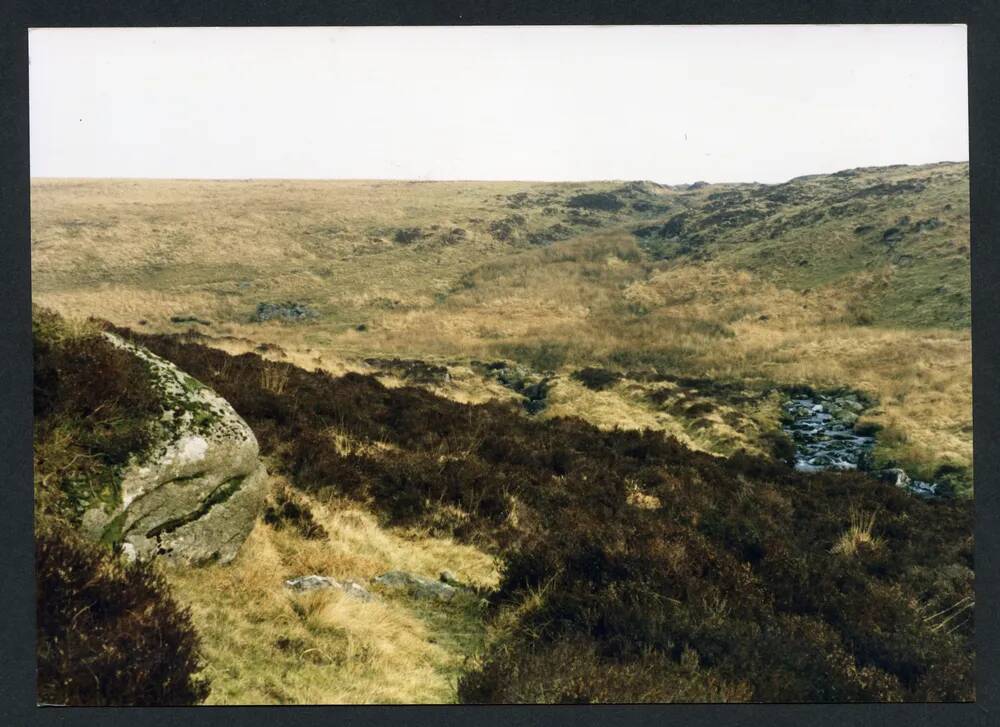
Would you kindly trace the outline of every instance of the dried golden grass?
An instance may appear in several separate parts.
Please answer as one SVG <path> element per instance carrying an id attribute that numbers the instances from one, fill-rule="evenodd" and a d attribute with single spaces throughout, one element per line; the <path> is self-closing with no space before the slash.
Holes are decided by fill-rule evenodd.
<path id="1" fill-rule="evenodd" d="M 876 520 L 876 512 L 867 513 L 857 509 L 852 509 L 850 517 L 850 527 L 840 536 L 831 549 L 831 553 L 849 557 L 856 556 L 861 550 L 876 550 L 882 547 L 883 543 L 880 539 L 872 534 Z"/>
<path id="2" fill-rule="evenodd" d="M 310 500 L 314 518 L 329 532 L 329 540 L 306 540 L 290 529 L 275 530 L 259 522 L 232 564 L 165 572 L 179 601 L 190 608 L 202 641 L 212 688 L 207 704 L 254 704 L 441 703 L 455 700 L 455 679 L 465 657 L 437 622 L 429 623 L 408 599 L 384 596 L 366 603 L 334 589 L 295 595 L 283 587 L 284 579 L 312 573 L 366 584 L 373 576 L 395 568 L 434 578 L 442 570 L 451 570 L 463 583 L 494 586 L 498 577 L 491 557 L 471 547 L 417 533 L 382 529 L 373 515 L 359 507 L 342 503 L 323 504 Z M 452 623 L 456 629 L 480 629 L 475 623 Z"/>
<path id="3" fill-rule="evenodd" d="M 815 289 L 783 287 L 748 270 L 735 270 L 718 263 L 649 265 L 638 258 L 630 229 L 603 229 L 543 248 L 519 251 L 489 238 L 472 219 L 511 213 L 496 196 L 533 187 L 525 184 L 422 184 L 367 182 L 181 182 L 122 180 L 34 180 L 32 213 L 34 295 L 38 302 L 73 316 L 96 315 L 133 328 L 146 319 L 146 330 L 179 332 L 169 316 L 193 314 L 210 320 L 211 344 L 237 354 L 264 342 L 281 345 L 287 362 L 337 373 L 368 370 L 364 357 L 392 355 L 450 361 L 491 360 L 513 347 L 548 341 L 567 348 L 565 371 L 619 354 L 666 347 L 678 354 L 679 374 L 859 388 L 881 399 L 880 407 L 865 417 L 887 429 L 879 452 L 928 478 L 938 463 L 971 466 L 971 342 L 968 330 L 909 329 L 853 325 L 875 287 L 898 285 L 890 268 L 873 269 Z M 709 436 L 685 431 L 630 395 L 562 397 L 559 385 L 551 411 L 580 415 L 604 426 L 656 426 L 704 448 L 723 451 L 740 444 L 740 433 L 717 426 Z M 420 249 L 372 239 L 380 229 L 460 225 L 470 233 L 461 244 Z M 249 324 L 249 315 L 260 300 L 307 299 L 324 309 L 321 318 L 306 324 Z M 470 373 L 438 391 L 464 402 L 509 394 Z"/>

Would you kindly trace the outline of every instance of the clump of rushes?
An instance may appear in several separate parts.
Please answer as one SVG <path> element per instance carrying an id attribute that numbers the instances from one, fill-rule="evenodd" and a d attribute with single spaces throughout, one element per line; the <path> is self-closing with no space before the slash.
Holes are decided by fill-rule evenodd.
<path id="1" fill-rule="evenodd" d="M 861 510 L 852 510 L 850 518 L 850 527 L 838 539 L 831 549 L 832 553 L 848 556 L 852 556 L 867 550 L 877 550 L 882 547 L 882 541 L 872 534 L 876 518 L 876 512 L 866 513 Z"/>
<path id="2" fill-rule="evenodd" d="M 260 376 L 260 386 L 266 390 L 279 395 L 283 392 L 289 376 L 287 366 L 272 364 L 261 369 Z"/>

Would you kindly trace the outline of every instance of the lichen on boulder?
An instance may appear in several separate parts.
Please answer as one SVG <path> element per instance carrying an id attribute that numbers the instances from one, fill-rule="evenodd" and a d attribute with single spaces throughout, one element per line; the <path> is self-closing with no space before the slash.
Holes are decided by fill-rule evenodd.
<path id="1" fill-rule="evenodd" d="M 115 346 L 131 353 L 147 366 L 152 384 L 163 402 L 163 415 L 154 424 L 154 442 L 147 452 L 132 457 L 121 473 L 118 501 L 111 507 L 93 507 L 83 515 L 83 531 L 93 538 L 120 545 L 127 557 L 144 559 L 155 556 L 185 564 L 231 560 L 251 530 L 263 503 L 267 472 L 259 458 L 258 444 L 252 431 L 227 401 L 164 359 L 113 334 L 103 334 Z"/>

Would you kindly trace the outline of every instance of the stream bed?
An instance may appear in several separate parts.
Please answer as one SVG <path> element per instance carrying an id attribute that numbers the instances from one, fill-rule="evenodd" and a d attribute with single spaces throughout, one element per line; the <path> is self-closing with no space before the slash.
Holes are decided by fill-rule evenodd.
<path id="1" fill-rule="evenodd" d="M 902 469 L 895 468 L 878 471 L 872 470 L 872 453 L 875 443 L 875 436 L 872 430 L 857 425 L 859 415 L 867 408 L 866 404 L 856 393 L 834 394 L 795 395 L 783 404 L 783 429 L 792 439 L 795 445 L 795 469 L 804 472 L 815 472 L 823 470 L 859 470 L 868 472 L 880 480 L 889 482 L 922 497 L 935 497 L 938 485 L 910 478 Z"/>

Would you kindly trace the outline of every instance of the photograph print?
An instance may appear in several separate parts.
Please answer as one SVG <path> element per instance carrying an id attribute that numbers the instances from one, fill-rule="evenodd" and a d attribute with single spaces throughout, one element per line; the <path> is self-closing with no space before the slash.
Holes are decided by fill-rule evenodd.
<path id="1" fill-rule="evenodd" d="M 966 26 L 916 25 L 32 28 L 29 40 L 37 704 L 88 706 L 390 704 L 974 702 L 975 698 L 969 151 Z"/>

